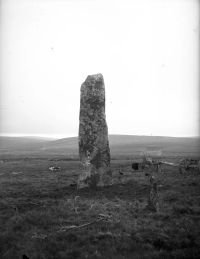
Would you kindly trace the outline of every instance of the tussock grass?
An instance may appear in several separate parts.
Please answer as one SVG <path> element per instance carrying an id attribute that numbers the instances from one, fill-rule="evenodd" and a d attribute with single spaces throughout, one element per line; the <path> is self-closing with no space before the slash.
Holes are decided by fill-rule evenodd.
<path id="1" fill-rule="evenodd" d="M 48 169 L 53 161 L 28 158 L 28 162 L 22 159 L 12 162 L 4 162 L 1 169 L 4 174 L 0 176 L 0 258 L 15 259 L 22 258 L 23 253 L 32 259 L 97 258 L 181 258 L 199 258 L 200 248 L 199 238 L 200 234 L 200 175 L 194 173 L 185 175 L 181 175 L 175 170 L 166 167 L 164 173 L 156 174 L 159 186 L 160 204 L 160 210 L 156 213 L 146 209 L 149 190 L 149 180 L 144 173 L 132 173 L 130 160 L 121 165 L 120 161 L 115 160 L 112 166 L 114 181 L 112 186 L 92 190 L 84 189 L 77 191 L 75 186 L 70 186 L 77 178 L 80 167 L 75 161 L 56 161 L 57 165 L 61 166 L 61 171 L 52 173 Z M 118 173 L 119 167 L 124 173 L 123 177 L 119 178 Z M 11 171 L 20 171 L 20 174 L 12 175 Z M 106 217 L 102 220 L 98 221 L 99 214 Z"/>

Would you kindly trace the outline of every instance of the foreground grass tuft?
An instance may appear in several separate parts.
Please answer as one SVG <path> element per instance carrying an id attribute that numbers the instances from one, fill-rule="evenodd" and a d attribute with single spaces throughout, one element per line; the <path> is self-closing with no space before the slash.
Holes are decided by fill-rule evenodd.
<path id="1" fill-rule="evenodd" d="M 29 160 L 29 164 L 25 164 L 22 159 L 11 163 L 5 162 L 2 169 L 5 174 L 0 177 L 0 259 L 21 259 L 23 254 L 27 255 L 30 259 L 98 258 L 181 258 L 199 258 L 200 250 L 200 243 L 199 239 L 200 233 L 200 181 L 198 174 L 181 175 L 177 172 L 165 168 L 165 172 L 156 176 L 159 182 L 160 210 L 156 213 L 148 210 L 147 205 L 149 186 L 148 178 L 142 173 L 131 173 L 129 161 L 123 163 L 124 176 L 120 181 L 117 172 L 122 162 L 115 161 L 113 168 L 113 175 L 115 182 L 113 186 L 89 190 L 85 189 L 77 191 L 75 187 L 70 185 L 76 181 L 79 168 L 77 163 L 69 161 L 62 161 L 61 172 L 51 173 L 47 170 L 49 161 L 39 160 Z M 11 175 L 10 172 L 15 171 L 15 166 L 21 173 L 17 175 Z"/>

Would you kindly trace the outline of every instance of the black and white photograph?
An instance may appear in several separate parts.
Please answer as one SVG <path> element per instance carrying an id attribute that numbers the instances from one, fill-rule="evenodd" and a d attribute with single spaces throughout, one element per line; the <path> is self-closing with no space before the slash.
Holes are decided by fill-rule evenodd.
<path id="1" fill-rule="evenodd" d="M 0 0 L 0 259 L 181 259 L 200 259 L 200 79 L 199 75 L 200 63 L 200 2 L 196 0 Z"/>

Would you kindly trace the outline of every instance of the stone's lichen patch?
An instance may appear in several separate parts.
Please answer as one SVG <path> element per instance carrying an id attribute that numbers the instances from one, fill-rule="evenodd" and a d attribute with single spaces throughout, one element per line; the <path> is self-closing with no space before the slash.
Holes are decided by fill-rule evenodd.
<path id="1" fill-rule="evenodd" d="M 82 166 L 81 174 L 80 174 L 78 182 L 78 188 L 102 186 L 110 184 L 111 180 L 110 163 L 110 152 L 108 138 L 108 131 L 105 114 L 105 89 L 103 76 L 100 73 L 95 75 L 89 75 L 85 81 L 81 86 L 80 114 L 79 119 L 79 154 Z"/>

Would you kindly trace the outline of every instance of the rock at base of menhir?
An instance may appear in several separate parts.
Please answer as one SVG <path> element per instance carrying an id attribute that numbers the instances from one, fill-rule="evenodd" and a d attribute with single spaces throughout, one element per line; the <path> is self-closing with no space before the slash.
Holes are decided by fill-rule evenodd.
<path id="1" fill-rule="evenodd" d="M 79 154 L 82 168 L 81 173 L 78 180 L 78 188 L 89 187 L 93 187 L 109 185 L 111 182 L 110 157 L 110 153 L 108 137 L 108 130 L 105 115 L 105 89 L 103 77 L 100 73 L 95 75 L 89 75 L 81 86 L 80 114 L 79 119 Z"/>

